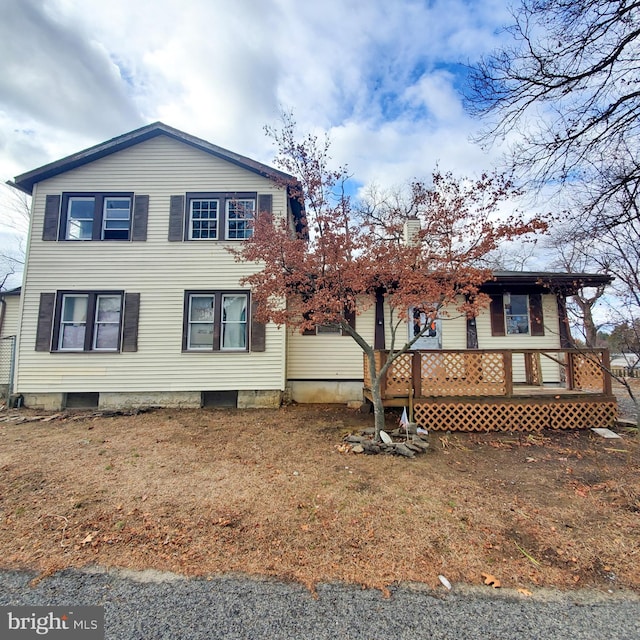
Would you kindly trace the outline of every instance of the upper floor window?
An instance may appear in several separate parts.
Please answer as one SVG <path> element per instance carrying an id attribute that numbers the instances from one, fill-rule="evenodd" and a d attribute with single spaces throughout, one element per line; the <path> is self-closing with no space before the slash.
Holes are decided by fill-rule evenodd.
<path id="1" fill-rule="evenodd" d="M 189 239 L 195 240 L 202 239 L 217 239 L 218 235 L 218 219 L 219 199 L 190 199 L 189 222 Z"/>
<path id="2" fill-rule="evenodd" d="M 133 196 L 129 193 L 63 193 L 62 206 L 63 219 L 60 228 L 60 240 L 129 240 L 131 234 L 132 204 Z"/>
<path id="3" fill-rule="evenodd" d="M 186 208 L 183 196 L 171 196 L 169 240 L 244 240 L 251 237 L 257 209 L 257 193 L 196 192 L 186 193 Z"/>
<path id="4" fill-rule="evenodd" d="M 110 197 L 108 195 L 104 200 L 102 227 L 101 238 L 107 240 L 115 239 L 128 240 L 131 220 L 131 198 Z"/>
<path id="5" fill-rule="evenodd" d="M 88 240 L 92 239 L 92 235 L 95 212 L 95 199 L 92 197 L 71 197 L 68 199 L 67 218 L 67 225 L 65 239 L 76 240 Z"/>
<path id="6" fill-rule="evenodd" d="M 256 199 L 233 199 L 226 202 L 227 223 L 226 234 L 226 238 L 230 240 L 239 239 L 246 239 L 251 237 L 253 229 L 252 225 L 255 217 Z"/>

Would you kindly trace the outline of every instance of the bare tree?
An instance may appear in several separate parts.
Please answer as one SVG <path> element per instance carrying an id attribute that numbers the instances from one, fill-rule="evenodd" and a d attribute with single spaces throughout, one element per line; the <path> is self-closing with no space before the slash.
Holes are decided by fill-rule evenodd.
<path id="1" fill-rule="evenodd" d="M 571 226 L 573 236 L 579 243 L 590 242 L 594 253 L 581 255 L 593 260 L 592 264 L 615 277 L 616 311 L 620 322 L 634 327 L 640 315 L 640 135 L 640 0 L 522 0 L 512 14 L 514 23 L 505 30 L 513 37 L 511 43 L 481 60 L 471 69 L 471 85 L 465 102 L 470 112 L 485 119 L 486 127 L 479 140 L 485 144 L 507 139 L 512 141 L 507 158 L 516 176 L 539 192 L 555 189 L 559 199 L 574 203 L 564 222 Z M 574 299 L 587 323 L 591 323 L 588 316 L 596 299 L 591 296 Z M 587 333 L 592 341 L 594 327 L 588 326 Z"/>
<path id="2" fill-rule="evenodd" d="M 0 196 L 0 231 L 2 232 L 0 246 L 0 290 L 3 290 L 15 284 L 16 277 L 23 271 L 25 259 L 25 240 L 30 218 L 30 197 L 7 184 L 2 184 Z"/>
<path id="3" fill-rule="evenodd" d="M 640 3 L 627 0 L 521 0 L 519 7 L 513 12 L 514 24 L 507 28 L 514 42 L 481 60 L 471 71 L 471 87 L 465 103 L 472 113 L 487 118 L 488 125 L 481 139 L 486 142 L 502 139 L 516 131 L 519 135 L 511 150 L 511 163 L 526 180 L 538 186 L 590 185 L 588 205 L 604 211 L 609 203 L 636 202 L 640 177 L 640 89 L 638 83 L 640 72 Z M 628 215 L 637 215 L 636 209 L 627 207 Z"/>
<path id="4" fill-rule="evenodd" d="M 569 273 L 587 273 L 595 270 L 610 274 L 609 259 L 606 253 L 602 253 L 596 238 L 576 230 L 572 227 L 562 226 L 554 229 L 545 243 L 545 247 L 552 252 L 552 260 L 548 268 Z M 598 333 L 607 322 L 603 316 L 600 321 L 596 320 L 595 310 L 598 306 L 603 307 L 605 303 L 604 297 L 608 286 L 603 284 L 598 286 L 580 289 L 568 299 L 567 310 L 572 321 L 571 324 L 580 328 L 585 345 L 589 348 L 596 348 L 598 344 Z"/>

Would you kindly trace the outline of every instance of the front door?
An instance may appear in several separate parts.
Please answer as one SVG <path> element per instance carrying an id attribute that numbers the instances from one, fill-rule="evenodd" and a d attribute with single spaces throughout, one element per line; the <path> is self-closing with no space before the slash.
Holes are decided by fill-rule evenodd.
<path id="1" fill-rule="evenodd" d="M 411 308 L 409 314 L 410 323 L 408 327 L 409 334 L 408 339 L 411 340 L 424 328 L 427 322 L 429 326 L 422 336 L 412 345 L 412 350 L 434 350 L 442 348 L 442 333 L 441 318 L 432 319 L 419 309 Z"/>

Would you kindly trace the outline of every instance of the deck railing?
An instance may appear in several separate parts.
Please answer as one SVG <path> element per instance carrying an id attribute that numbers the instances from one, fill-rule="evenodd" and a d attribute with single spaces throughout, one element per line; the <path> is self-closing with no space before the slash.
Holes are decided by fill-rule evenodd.
<path id="1" fill-rule="evenodd" d="M 606 371 L 609 367 L 609 354 L 607 349 L 502 349 L 498 350 L 430 350 L 410 351 L 399 356 L 392 364 L 387 372 L 381 388 L 383 398 L 474 396 L 495 396 L 510 397 L 514 395 L 514 386 L 525 385 L 532 387 L 555 387 L 611 396 L 611 377 Z M 380 371 L 388 356 L 389 351 L 376 351 L 376 370 Z M 364 362 L 364 387 L 370 390 L 371 384 L 366 356 Z"/>

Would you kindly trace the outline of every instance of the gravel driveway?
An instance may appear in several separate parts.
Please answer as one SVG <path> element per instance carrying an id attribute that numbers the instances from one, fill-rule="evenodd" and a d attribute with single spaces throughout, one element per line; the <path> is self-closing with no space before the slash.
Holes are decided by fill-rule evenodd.
<path id="1" fill-rule="evenodd" d="M 28 586 L 33 574 L 14 572 L 0 573 L 0 605 L 100 605 L 105 607 L 106 638 L 111 640 L 190 639 L 290 639 L 294 640 L 355 639 L 395 640 L 420 638 L 443 639 L 525 639 L 620 640 L 640 638 L 640 598 L 634 594 L 573 592 L 565 594 L 542 592 L 526 597 L 512 592 L 454 587 L 451 592 L 405 587 L 396 588 L 389 599 L 382 598 L 380 592 L 336 585 L 320 585 L 316 599 L 302 586 L 274 581 L 232 577 L 218 577 L 211 579 L 186 579 L 147 572 L 140 574 L 117 572 L 66 570 L 41 581 L 34 587 Z"/>

